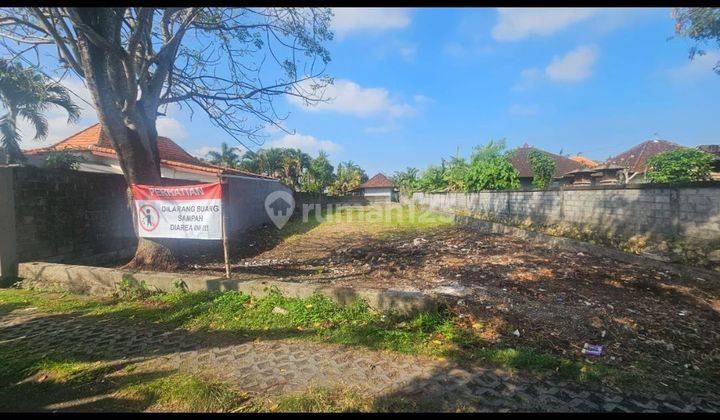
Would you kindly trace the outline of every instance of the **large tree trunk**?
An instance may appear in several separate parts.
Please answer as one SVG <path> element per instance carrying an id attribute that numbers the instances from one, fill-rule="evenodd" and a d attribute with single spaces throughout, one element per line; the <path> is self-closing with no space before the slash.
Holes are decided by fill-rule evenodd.
<path id="1" fill-rule="evenodd" d="M 78 41 L 86 82 L 91 93 L 96 110 L 104 132 L 116 153 L 128 186 L 132 184 L 158 185 L 162 183 L 158 150 L 156 125 L 157 101 L 148 104 L 143 99 L 137 100 L 137 89 L 123 72 L 125 63 L 122 59 L 90 41 L 81 31 L 78 35 Z M 134 257 L 127 267 L 165 270 L 177 268 L 178 263 L 172 249 L 177 240 L 164 240 L 139 238 L 137 249 Z M 121 22 L 112 16 L 112 10 L 81 10 L 79 13 L 84 23 L 103 35 L 109 40 L 119 36 Z"/>

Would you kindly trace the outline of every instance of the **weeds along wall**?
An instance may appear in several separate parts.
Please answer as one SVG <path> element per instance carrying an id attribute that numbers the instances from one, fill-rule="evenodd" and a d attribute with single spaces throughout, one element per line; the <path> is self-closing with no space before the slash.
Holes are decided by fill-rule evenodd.
<path id="1" fill-rule="evenodd" d="M 433 209 L 452 212 L 466 212 L 478 218 L 517 225 L 575 225 L 591 233 L 612 238 L 625 238 L 640 235 L 650 238 L 669 239 L 672 243 L 701 244 L 710 253 L 720 246 L 720 186 L 716 183 L 699 183 L 679 186 L 645 184 L 618 186 L 573 188 L 521 191 L 492 191 L 472 193 L 415 193 L 410 197 L 403 197 L 403 203 L 420 205 Z"/>

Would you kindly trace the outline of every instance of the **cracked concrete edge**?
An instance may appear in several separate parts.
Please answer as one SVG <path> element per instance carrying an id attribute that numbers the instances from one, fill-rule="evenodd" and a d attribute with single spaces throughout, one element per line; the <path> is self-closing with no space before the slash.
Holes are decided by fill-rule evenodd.
<path id="1" fill-rule="evenodd" d="M 346 305 L 363 298 L 371 308 L 383 312 L 394 312 L 407 315 L 421 311 L 438 309 L 438 302 L 435 298 L 419 292 L 337 286 L 325 286 L 317 284 L 268 280 L 251 280 L 243 281 L 214 276 L 179 273 L 138 271 L 123 269 L 86 266 L 44 262 L 27 262 L 19 264 L 20 286 L 27 289 L 50 291 L 66 291 L 79 294 L 99 296 L 108 296 L 118 291 L 123 279 L 133 280 L 139 283 L 145 282 L 146 287 L 151 290 L 167 292 L 175 290 L 180 286 L 192 292 L 201 291 L 238 291 L 254 296 L 265 296 L 275 286 L 284 296 L 306 298 L 319 293 L 342 305 Z"/>

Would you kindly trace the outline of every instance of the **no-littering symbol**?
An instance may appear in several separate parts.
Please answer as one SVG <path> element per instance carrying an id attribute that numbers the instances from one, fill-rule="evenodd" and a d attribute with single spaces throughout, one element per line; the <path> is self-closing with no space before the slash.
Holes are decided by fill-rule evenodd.
<path id="1" fill-rule="evenodd" d="M 157 209 L 151 205 L 145 204 L 139 208 L 139 224 L 145 231 L 149 232 L 154 230 L 159 224 L 160 218 L 159 213 Z"/>

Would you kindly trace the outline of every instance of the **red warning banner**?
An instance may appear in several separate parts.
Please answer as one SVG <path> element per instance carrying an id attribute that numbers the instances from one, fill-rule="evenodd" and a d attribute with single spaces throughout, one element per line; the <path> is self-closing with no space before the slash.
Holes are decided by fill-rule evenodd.
<path id="1" fill-rule="evenodd" d="M 176 186 L 131 185 L 138 222 L 138 232 L 140 237 L 155 238 L 179 238 L 215 240 L 222 239 L 222 185 L 219 183 Z"/>

